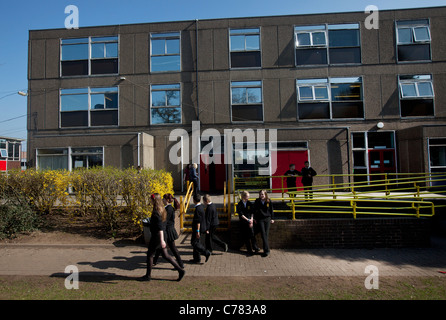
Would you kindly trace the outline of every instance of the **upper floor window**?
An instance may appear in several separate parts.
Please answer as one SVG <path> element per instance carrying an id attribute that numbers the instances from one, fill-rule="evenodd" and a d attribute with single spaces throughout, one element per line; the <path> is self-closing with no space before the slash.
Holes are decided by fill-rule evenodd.
<path id="1" fill-rule="evenodd" d="M 181 91 L 180 84 L 171 84 L 167 85 L 151 85 L 151 124 L 181 123 Z"/>
<path id="2" fill-rule="evenodd" d="M 61 39 L 61 76 L 86 76 L 91 75 L 114 74 L 118 73 L 118 36 L 111 36 L 107 37 L 94 37 L 70 39 Z"/>
<path id="3" fill-rule="evenodd" d="M 359 24 L 353 24 L 326 25 L 308 26 L 297 26 L 294 28 L 295 36 L 295 54 L 297 66 L 306 65 L 344 64 L 354 64 L 361 63 L 361 54 L 359 30 Z"/>
<path id="4" fill-rule="evenodd" d="M 360 119 L 364 117 L 362 90 L 362 77 L 354 77 L 352 78 L 308 79 L 297 79 L 298 115 L 300 120 L 331 119 L 346 119 L 351 118 L 356 119 Z"/>
<path id="5" fill-rule="evenodd" d="M 231 84 L 231 107 L 232 121 L 263 121 L 263 109 L 262 86 L 262 81 L 233 81 Z"/>
<path id="6" fill-rule="evenodd" d="M 260 35 L 260 28 L 252 28 L 248 29 L 230 29 L 230 62 L 231 68 L 248 68 L 261 67 Z"/>
<path id="7" fill-rule="evenodd" d="M 396 22 L 397 34 L 397 54 L 398 62 L 415 61 L 427 61 L 431 60 L 431 50 L 430 46 L 431 42 L 429 20 L 424 19 L 422 20 L 400 21 Z"/>
<path id="8" fill-rule="evenodd" d="M 181 71 L 180 36 L 180 32 L 171 32 L 173 33 L 151 34 L 151 72 L 170 72 Z"/>
<path id="9" fill-rule="evenodd" d="M 434 116 L 434 95 L 432 79 L 432 75 L 400 75 L 399 78 L 400 100 L 400 109 L 402 117 L 411 117 Z"/>
<path id="10" fill-rule="evenodd" d="M 83 127 L 106 126 L 114 126 L 118 125 L 118 87 L 112 87 L 110 88 L 92 88 L 60 89 L 60 127 Z"/>

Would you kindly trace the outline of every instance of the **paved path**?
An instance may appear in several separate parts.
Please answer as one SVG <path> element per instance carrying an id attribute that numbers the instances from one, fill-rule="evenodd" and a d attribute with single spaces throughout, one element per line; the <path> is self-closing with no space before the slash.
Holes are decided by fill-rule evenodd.
<path id="1" fill-rule="evenodd" d="M 369 264 L 378 267 L 380 276 L 443 276 L 437 271 L 446 271 L 446 238 L 433 238 L 431 248 L 377 249 L 310 249 L 272 250 L 270 255 L 264 258 L 259 255 L 248 257 L 243 252 L 230 250 L 225 253 L 217 251 L 207 262 L 199 265 L 186 263 L 193 257 L 189 235 L 182 235 L 177 241 L 177 245 L 185 262 L 186 276 L 326 276 L 365 276 L 365 269 Z M 89 245 L 25 244 L 0 245 L 0 275 L 21 275 L 62 276 L 67 265 L 76 265 L 81 275 L 91 275 L 135 278 L 145 274 L 146 247 L 142 246 Z M 171 265 L 161 260 L 154 268 L 151 276 L 158 278 L 175 278 L 177 273 L 172 271 Z"/>

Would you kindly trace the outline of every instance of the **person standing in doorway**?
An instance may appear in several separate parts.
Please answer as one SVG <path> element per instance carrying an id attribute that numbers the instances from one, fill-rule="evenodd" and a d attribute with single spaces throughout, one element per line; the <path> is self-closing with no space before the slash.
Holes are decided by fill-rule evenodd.
<path id="1" fill-rule="evenodd" d="M 253 221 L 254 223 L 253 215 L 253 211 L 254 207 L 251 201 L 248 200 L 250 195 L 248 191 L 243 191 L 241 195 L 241 199 L 237 205 L 236 210 L 240 220 L 240 226 L 241 236 L 245 244 L 247 251 L 247 256 L 252 256 L 254 252 L 259 252 L 260 250 L 257 245 L 256 239 L 254 233 L 254 228 Z"/>
<path id="2" fill-rule="evenodd" d="M 267 193 L 264 189 L 259 192 L 259 198 L 256 199 L 254 205 L 254 221 L 256 225 L 258 231 L 261 235 L 263 243 L 263 252 L 262 256 L 265 257 L 269 256 L 270 250 L 268 241 L 268 237 L 271 223 L 274 223 L 274 211 L 272 201 L 268 197 Z"/>
<path id="3" fill-rule="evenodd" d="M 313 181 L 313 177 L 317 175 L 316 171 L 311 167 L 310 166 L 308 161 L 304 161 L 304 166 L 301 171 L 302 179 L 302 183 L 304 187 L 305 194 L 305 198 L 308 199 L 312 199 L 313 197 L 312 187 Z"/>
<path id="4" fill-rule="evenodd" d="M 295 168 L 295 164 L 290 164 L 289 166 L 289 170 L 286 171 L 284 175 L 289 177 L 286 178 L 287 188 L 287 190 L 289 194 L 290 197 L 292 197 L 295 195 L 289 192 L 296 192 L 297 190 L 297 176 L 302 174 L 297 170 Z"/>
<path id="5" fill-rule="evenodd" d="M 198 174 L 197 169 L 198 167 L 196 163 L 193 163 L 190 169 L 190 174 L 189 178 L 191 183 L 192 181 L 193 185 L 193 195 L 194 197 L 197 193 L 198 187 Z"/>
<path id="6" fill-rule="evenodd" d="M 203 198 L 204 202 L 207 205 L 205 213 L 207 227 L 206 240 L 206 248 L 209 252 L 213 252 L 214 243 L 218 245 L 222 248 L 224 252 L 228 252 L 228 245 L 219 238 L 216 234 L 216 230 L 219 224 L 218 213 L 214 203 L 212 203 L 210 195 L 206 194 Z"/>

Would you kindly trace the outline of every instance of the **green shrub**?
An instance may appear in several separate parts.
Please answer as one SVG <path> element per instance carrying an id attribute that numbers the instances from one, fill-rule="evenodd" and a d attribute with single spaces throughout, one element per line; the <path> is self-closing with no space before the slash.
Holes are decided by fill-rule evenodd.
<path id="1" fill-rule="evenodd" d="M 34 212 L 26 202 L 27 201 L 17 201 L 17 199 L 3 201 L 0 205 L 0 239 L 7 238 L 11 238 L 17 234 L 23 232 L 29 232 L 34 230 L 38 227 L 39 219 L 38 215 Z"/>

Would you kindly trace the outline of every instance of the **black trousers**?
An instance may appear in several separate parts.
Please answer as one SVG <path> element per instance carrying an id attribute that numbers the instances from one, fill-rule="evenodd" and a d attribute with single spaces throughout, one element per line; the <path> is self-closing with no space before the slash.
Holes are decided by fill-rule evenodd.
<path id="1" fill-rule="evenodd" d="M 193 259 L 196 263 L 201 261 L 201 255 L 206 255 L 208 252 L 203 244 L 205 237 L 205 233 L 200 233 L 200 238 L 197 237 L 197 232 L 192 232 L 191 243 L 191 244 L 193 248 Z"/>
<path id="2" fill-rule="evenodd" d="M 259 250 L 255 236 L 254 231 L 254 226 L 252 229 L 249 225 L 249 223 L 241 221 L 241 228 L 242 238 L 247 249 L 248 253 L 253 253 L 253 250 Z"/>
<path id="3" fill-rule="evenodd" d="M 308 198 L 312 199 L 313 197 L 312 184 L 304 184 L 304 188 L 305 196 L 306 200 Z"/>
<path id="4" fill-rule="evenodd" d="M 166 261 L 167 261 L 178 271 L 182 270 L 182 269 L 178 263 L 170 256 L 167 250 L 167 248 L 162 248 L 161 245 L 160 241 L 157 239 L 153 238 L 156 235 L 152 235 L 152 237 L 151 241 L 149 243 L 147 254 L 147 270 L 146 275 L 150 277 L 153 265 L 153 262 L 154 256 L 158 249 L 161 251 L 161 254 Z"/>
<path id="5" fill-rule="evenodd" d="M 209 228 L 209 232 L 206 236 L 205 243 L 207 251 L 208 249 L 211 253 L 213 250 L 213 245 L 214 243 L 221 247 L 221 248 L 225 248 L 226 243 L 221 240 L 216 234 L 216 232 L 217 226 L 212 226 Z"/>
<path id="6" fill-rule="evenodd" d="M 193 183 L 193 195 L 197 194 L 198 186 L 198 179 L 194 179 L 190 181 Z"/>
<path id="7" fill-rule="evenodd" d="M 256 220 L 256 225 L 257 233 L 260 232 L 263 244 L 263 250 L 265 254 L 268 254 L 270 251 L 268 240 L 269 231 L 271 222 L 271 218 L 264 218 L 266 219 Z"/>

